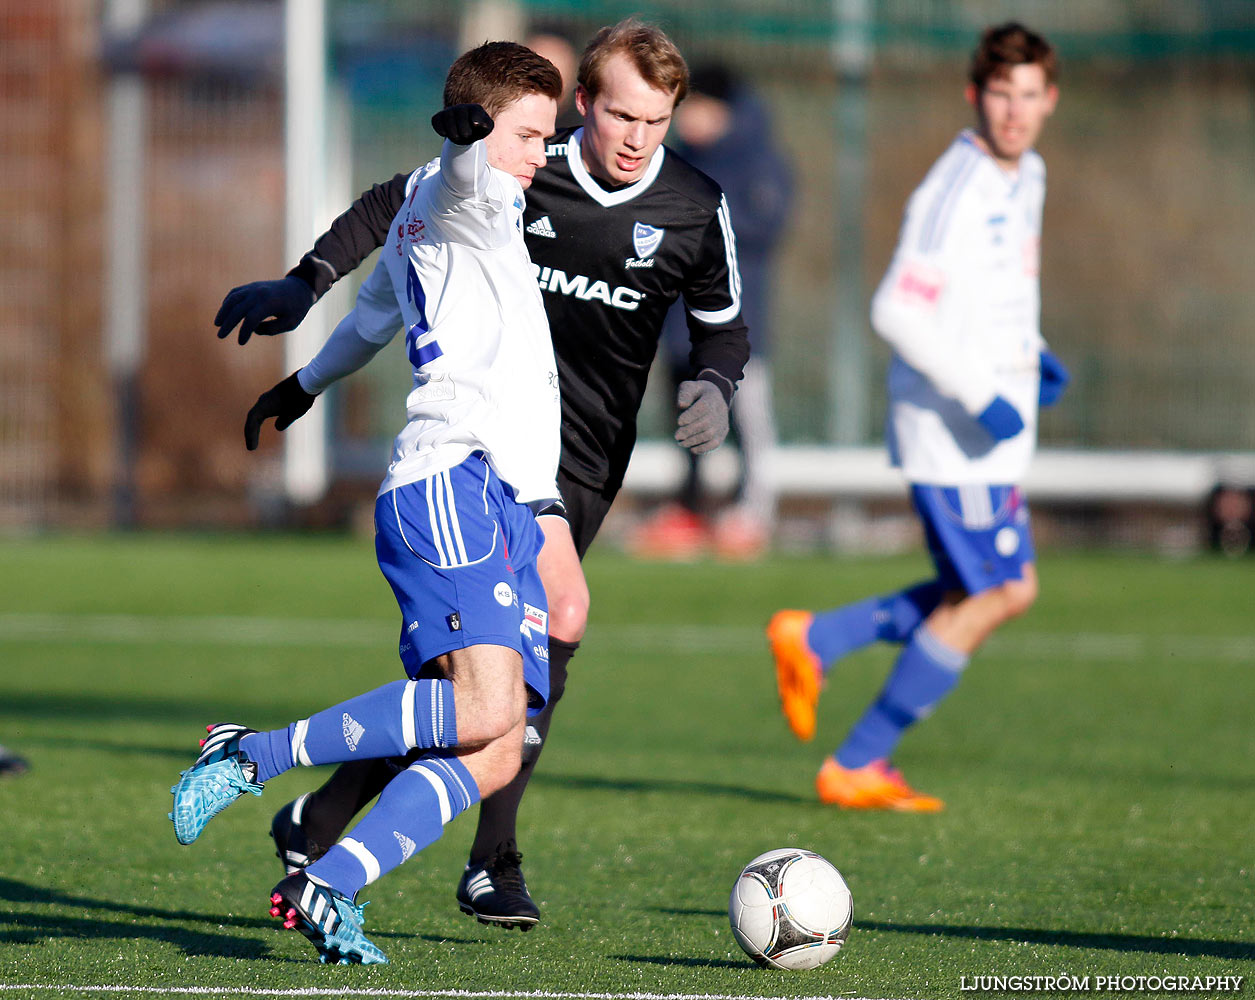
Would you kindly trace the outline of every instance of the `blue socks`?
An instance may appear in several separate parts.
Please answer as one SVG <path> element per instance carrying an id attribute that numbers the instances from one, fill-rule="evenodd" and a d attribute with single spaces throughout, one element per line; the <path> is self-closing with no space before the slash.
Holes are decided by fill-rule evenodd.
<path id="1" fill-rule="evenodd" d="M 480 800 L 479 789 L 469 771 L 457 757 L 429 755 L 422 758 L 394 778 L 384 789 L 375 805 L 360 822 L 319 860 L 308 867 L 307 872 L 351 899 L 362 888 L 400 865 L 412 855 L 439 839 L 445 824 Z"/>
<path id="2" fill-rule="evenodd" d="M 807 637 L 808 644 L 820 660 L 825 672 L 839 659 L 876 641 L 905 642 L 922 622 L 939 605 L 943 592 L 937 580 L 931 580 L 891 594 L 872 598 L 815 615 Z"/>
<path id="3" fill-rule="evenodd" d="M 889 757 L 907 728 L 930 713 L 957 683 L 968 661 L 968 655 L 942 643 L 926 628 L 920 627 L 902 651 L 880 695 L 855 725 L 835 755 L 838 763 L 847 768 L 859 768 L 875 760 Z"/>
<path id="4" fill-rule="evenodd" d="M 258 782 L 264 782 L 298 764 L 306 766 L 403 755 L 413 748 L 438 749 L 457 746 L 457 734 L 452 681 L 445 679 L 395 681 L 281 729 L 244 736 L 239 747 L 258 765 Z"/>

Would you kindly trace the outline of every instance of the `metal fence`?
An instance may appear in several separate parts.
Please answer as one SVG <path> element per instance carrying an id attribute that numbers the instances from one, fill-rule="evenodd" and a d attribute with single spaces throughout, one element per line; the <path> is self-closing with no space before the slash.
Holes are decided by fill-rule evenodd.
<path id="1" fill-rule="evenodd" d="M 1051 36 L 1062 52 L 1062 101 L 1041 145 L 1050 170 L 1043 252 L 1044 333 L 1077 375 L 1068 403 L 1043 422 L 1043 443 L 1092 449 L 1255 450 L 1255 293 L 1247 273 L 1255 252 L 1255 5 L 1242 0 L 1095 0 L 1067 4 L 1049 0 L 797 0 L 496 2 L 327 0 L 332 90 L 347 108 L 353 174 L 345 198 L 437 151 L 426 124 L 449 62 L 466 43 L 542 23 L 581 41 L 600 25 L 636 12 L 667 26 L 693 63 L 717 57 L 735 66 L 768 102 L 775 136 L 793 162 L 799 195 L 775 269 L 772 324 L 778 421 L 785 443 L 878 443 L 885 353 L 866 326 L 867 298 L 889 258 L 907 194 L 969 114 L 961 96 L 967 51 L 985 23 L 1017 16 Z M 275 453 L 247 458 L 239 447 L 239 423 L 252 398 L 282 373 L 281 352 L 272 341 L 240 348 L 214 340 L 210 320 L 223 293 L 235 283 L 284 272 L 283 211 L 282 6 L 277 2 L 149 2 L 142 31 L 121 38 L 107 27 L 119 0 L 8 0 L 0 16 L 0 201 L 5 211 L 5 253 L 0 259 L 0 518 L 15 525 L 110 519 L 127 497 L 140 523 L 248 521 L 273 489 Z M 374 477 L 401 418 L 406 370 L 375 363 L 331 400 L 339 470 Z M 120 78 L 137 82 L 144 96 L 143 215 L 135 220 L 108 216 L 110 89 Z M 105 351 L 112 242 L 139 248 L 144 288 L 135 309 L 145 344 L 130 398 L 121 392 Z M 645 434 L 665 433 L 665 401 L 651 396 L 643 417 Z M 859 184 L 843 188 L 842 158 L 854 156 Z"/>

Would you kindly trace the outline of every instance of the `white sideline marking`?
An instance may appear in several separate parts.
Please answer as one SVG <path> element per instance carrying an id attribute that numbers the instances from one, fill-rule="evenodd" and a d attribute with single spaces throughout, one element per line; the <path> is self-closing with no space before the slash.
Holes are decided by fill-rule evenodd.
<path id="1" fill-rule="evenodd" d="M 397 625 L 390 619 L 305 619 L 238 616 L 145 616 L 120 614 L 66 615 L 38 614 L 0 614 L 0 643 L 22 641 L 144 643 L 204 643 L 224 645 L 325 646 L 392 648 L 396 643 Z M 1042 659 L 1068 658 L 1091 661 L 1130 662 L 1155 654 L 1244 662 L 1255 659 L 1255 634 L 1234 636 L 1173 634 L 1078 633 L 1068 634 L 1018 632 L 1009 636 L 993 636 L 986 648 L 996 655 L 1014 650 L 1016 655 Z M 638 651 L 723 654 L 759 648 L 766 655 L 766 642 L 761 628 L 750 626 L 650 624 L 594 625 L 589 628 L 590 649 L 594 643 L 634 648 Z"/>
<path id="2" fill-rule="evenodd" d="M 272 989 L 248 987 L 218 987 L 198 986 L 176 987 L 45 984 L 0 984 L 0 991 L 32 990 L 89 993 L 120 993 L 178 995 L 284 997 L 291 996 L 429 998 L 465 998 L 471 1000 L 498 998 L 505 1000 L 839 1000 L 829 995 L 798 997 L 769 997 L 745 995 L 693 994 L 532 991 L 412 990 L 373 988 L 315 988 Z M 841 1000 L 872 1000 L 842 995 Z"/>

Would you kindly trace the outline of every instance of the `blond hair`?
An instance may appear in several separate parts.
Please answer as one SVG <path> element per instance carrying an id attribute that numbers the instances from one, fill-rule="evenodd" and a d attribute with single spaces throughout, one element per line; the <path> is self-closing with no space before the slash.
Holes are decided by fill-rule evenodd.
<path id="1" fill-rule="evenodd" d="M 580 62 L 577 79 L 590 98 L 596 98 L 602 86 L 602 74 L 606 61 L 618 52 L 626 55 L 642 78 L 653 88 L 674 94 L 674 104 L 678 106 L 688 92 L 689 74 L 687 65 L 677 46 L 660 28 L 631 17 L 614 25 L 601 28 L 587 45 Z"/>

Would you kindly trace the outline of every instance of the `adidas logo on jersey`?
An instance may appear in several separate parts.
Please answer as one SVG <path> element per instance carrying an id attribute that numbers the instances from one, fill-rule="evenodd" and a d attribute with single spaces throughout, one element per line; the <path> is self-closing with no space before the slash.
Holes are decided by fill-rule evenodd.
<path id="1" fill-rule="evenodd" d="M 557 234 L 553 228 L 549 217 L 546 215 L 538 219 L 530 225 L 526 227 L 526 232 L 539 236 L 549 238 L 556 238 Z"/>
<path id="2" fill-rule="evenodd" d="M 408 860 L 414 852 L 416 845 L 415 841 L 398 831 L 393 830 L 393 834 L 399 845 L 402 853 L 402 862 Z"/>
<path id="3" fill-rule="evenodd" d="M 358 744 L 365 731 L 363 726 L 354 719 L 348 713 L 344 713 L 342 719 L 342 729 L 344 738 L 351 752 L 355 752 Z"/>

